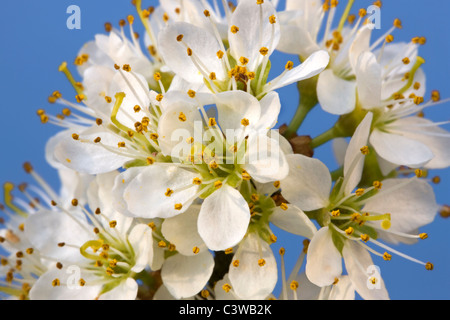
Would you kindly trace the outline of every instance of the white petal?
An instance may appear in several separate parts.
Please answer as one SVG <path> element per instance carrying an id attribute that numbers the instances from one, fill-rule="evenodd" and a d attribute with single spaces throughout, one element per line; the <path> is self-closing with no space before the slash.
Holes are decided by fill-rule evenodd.
<path id="1" fill-rule="evenodd" d="M 234 246 L 240 242 L 246 233 L 250 219 L 250 211 L 247 203 L 241 194 L 235 189 L 227 185 L 225 185 L 206 198 L 202 205 L 198 221 L 198 232 L 210 250 L 218 251 L 224 250 Z"/>
<path id="2" fill-rule="evenodd" d="M 257 181 L 261 183 L 265 183 L 282 180 L 289 174 L 289 165 L 284 155 L 278 142 L 270 138 L 266 135 L 260 135 L 258 136 L 250 136 L 248 140 L 248 148 L 249 148 L 244 167 L 247 172 Z"/>
<path id="3" fill-rule="evenodd" d="M 312 283 L 308 278 L 304 272 L 296 276 L 293 280 L 295 280 L 298 282 L 299 286 L 296 291 L 298 300 L 318 300 L 321 291 L 321 287 L 319 287 Z M 293 297 L 292 292 L 292 290 L 288 290 L 288 298 Z"/>
<path id="4" fill-rule="evenodd" d="M 99 300 L 135 300 L 137 296 L 138 290 L 138 284 L 135 280 L 131 278 L 127 278 L 126 280 L 120 282 L 120 284 L 104 294 L 100 295 Z"/>
<path id="5" fill-rule="evenodd" d="M 89 185 L 92 181 L 94 177 L 92 175 L 82 174 L 72 170 L 64 167 L 64 168 L 58 170 L 58 175 L 61 182 L 61 186 L 59 194 L 59 199 L 77 199 L 80 204 L 86 204 L 87 198 L 86 190 Z"/>
<path id="6" fill-rule="evenodd" d="M 344 138 L 337 138 L 332 141 L 332 146 L 334 155 L 339 166 L 343 166 L 344 164 L 346 151 L 348 147 L 348 143 L 346 139 Z"/>
<path id="7" fill-rule="evenodd" d="M 331 114 L 340 115 L 348 113 L 354 110 L 356 102 L 356 82 L 351 80 L 345 80 L 340 78 L 334 74 L 333 70 L 327 69 L 320 74 L 317 85 L 317 94 L 319 102 L 323 110 Z"/>
<path id="8" fill-rule="evenodd" d="M 136 273 L 140 272 L 149 265 L 153 257 L 153 246 L 152 229 L 148 225 L 144 224 L 138 224 L 133 228 L 128 236 L 128 240 L 133 248 L 135 255 L 135 263 L 131 270 Z"/>
<path id="9" fill-rule="evenodd" d="M 158 127 L 159 145 L 163 154 L 167 156 L 171 156 L 176 161 L 184 161 L 191 153 L 192 145 L 186 141 L 192 137 L 197 141 L 199 139 L 196 135 L 197 131 L 202 131 L 203 126 L 202 122 L 202 118 L 196 106 L 185 99 L 175 100 L 171 100 L 171 105 L 164 111 L 159 120 Z M 180 116 L 184 115 L 186 120 L 181 122 Z"/>
<path id="10" fill-rule="evenodd" d="M 134 128 L 134 124 L 138 121 L 140 121 L 148 114 L 143 111 L 135 112 L 133 108 L 137 105 L 144 109 L 150 105 L 151 100 L 149 94 L 148 84 L 146 79 L 141 75 L 133 71 L 129 72 L 119 71 L 113 76 L 109 90 L 114 95 L 119 92 L 125 93 L 125 97 L 116 116 L 118 121 L 129 128 Z M 110 112 L 106 116 L 111 117 Z"/>
<path id="11" fill-rule="evenodd" d="M 430 149 L 434 156 L 425 166 L 426 168 L 433 169 L 442 169 L 450 166 L 450 133 L 434 124 L 431 120 L 417 117 L 407 117 L 395 121 L 395 131 L 402 134 L 406 137 L 422 143 Z"/>
<path id="12" fill-rule="evenodd" d="M 230 47 L 230 54 L 238 61 L 242 56 L 250 60 L 247 66 L 251 71 L 255 71 L 261 58 L 260 50 L 263 46 L 269 49 L 268 55 L 270 56 L 277 46 L 280 36 L 280 28 L 278 23 L 272 24 L 269 21 L 269 17 L 277 14 L 275 9 L 271 3 L 267 2 L 260 5 L 253 1 L 241 1 L 233 13 L 230 21 L 229 26 L 237 26 L 240 30 L 236 33 L 232 33 L 229 29 L 228 36 Z"/>
<path id="13" fill-rule="evenodd" d="M 320 48 L 313 38 L 310 32 L 304 28 L 296 25 L 281 24 L 280 31 L 281 29 L 281 37 L 277 49 L 278 50 L 285 53 L 301 55 L 299 56 L 303 57 L 307 57 L 316 51 L 320 50 Z M 282 15 L 280 12 L 280 20 L 282 19 Z M 296 36 L 292 38 L 292 34 L 295 34 Z"/>
<path id="14" fill-rule="evenodd" d="M 261 115 L 261 107 L 259 101 L 251 95 L 243 91 L 228 91 L 230 92 L 225 92 L 215 95 L 215 100 L 219 116 L 219 125 L 225 134 L 227 129 L 237 130 L 242 128 L 241 119 L 248 119 L 251 126 L 255 125 L 259 122 Z"/>
<path id="15" fill-rule="evenodd" d="M 355 300 L 355 290 L 352 282 L 349 276 L 341 276 L 339 279 L 338 283 L 334 285 L 333 286 L 329 294 L 328 300 Z"/>
<path id="16" fill-rule="evenodd" d="M 261 116 L 258 122 L 256 130 L 259 131 L 266 131 L 273 128 L 276 124 L 281 110 L 281 103 L 280 98 L 278 93 L 273 91 L 264 96 L 264 97 L 260 102 L 261 112 Z"/>
<path id="17" fill-rule="evenodd" d="M 370 111 L 361 122 L 355 131 L 347 149 L 344 162 L 344 181 L 345 187 L 344 191 L 346 195 L 350 194 L 353 190 L 359 183 L 361 179 L 362 173 L 364 166 L 364 157 L 360 149 L 368 145 L 368 141 L 373 115 Z"/>
<path id="18" fill-rule="evenodd" d="M 112 190 L 116 179 L 119 174 L 117 171 L 112 171 L 114 172 L 98 175 L 96 176 L 89 186 L 87 192 L 88 200 L 88 204 L 92 212 L 95 212 L 99 208 L 103 214 L 110 220 L 115 220 L 117 224 L 116 228 L 120 233 L 124 234 L 128 233 L 130 227 L 133 221 L 133 219 L 117 211 L 113 206 L 116 201 L 117 201 L 115 192 Z M 101 223 L 106 227 L 108 227 L 109 222 L 102 218 Z"/>
<path id="19" fill-rule="evenodd" d="M 398 134 L 388 133 L 375 129 L 370 136 L 370 142 L 379 156 L 392 163 L 399 165 L 403 165 L 415 168 L 423 166 L 431 160 L 434 156 L 434 155 L 428 146 L 423 143 Z"/>
<path id="20" fill-rule="evenodd" d="M 207 283 L 213 271 L 214 265 L 214 260 L 211 254 L 207 251 L 194 256 L 184 256 L 180 254 L 177 254 L 168 258 L 163 265 L 161 272 L 162 281 L 172 295 L 178 299 L 185 298 L 193 296 L 202 290 Z"/>
<path id="21" fill-rule="evenodd" d="M 355 289 L 362 298 L 366 300 L 387 300 L 389 297 L 378 267 L 374 265 L 369 252 L 355 241 L 346 241 L 343 250 L 343 255 L 346 269 Z M 376 278 L 376 283 L 372 284 L 370 279 L 373 277 Z"/>
<path id="22" fill-rule="evenodd" d="M 89 233 L 90 227 L 82 213 L 72 212 L 73 219 L 64 212 L 42 210 L 29 216 L 25 224 L 25 233 L 27 238 L 33 243 L 33 247 L 38 250 L 44 255 L 67 261 L 79 261 L 84 259 L 77 251 L 70 247 L 59 247 L 58 243 L 66 243 L 81 247 L 87 240 L 92 240 L 93 234 Z M 74 218 L 79 222 L 78 224 Z"/>
<path id="23" fill-rule="evenodd" d="M 271 90 L 275 90 L 284 87 L 302 80 L 308 79 L 313 77 L 317 75 L 323 71 L 328 66 L 330 58 L 328 53 L 324 50 L 320 50 L 315 52 L 308 57 L 305 61 L 298 66 L 288 71 L 282 76 L 275 79 L 271 82 L 269 84 Z"/>
<path id="24" fill-rule="evenodd" d="M 114 64 L 112 63 L 110 67 L 97 65 L 92 66 L 85 70 L 83 76 L 83 85 L 85 89 L 84 93 L 86 97 L 86 104 L 97 112 L 99 117 L 109 120 L 112 109 L 112 104 L 107 103 L 104 96 L 114 97 L 115 93 L 109 90 L 113 79 L 115 75 L 115 73 L 111 66 Z"/>
<path id="25" fill-rule="evenodd" d="M 93 300 L 98 297 L 98 296 L 101 291 L 102 285 L 86 285 L 82 287 L 78 285 L 78 281 L 82 276 L 88 283 L 88 279 L 82 274 L 78 273 L 80 270 L 75 264 L 74 266 L 60 270 L 55 268 L 49 270 L 39 277 L 30 290 L 30 300 Z M 61 284 L 60 286 L 53 287 L 52 283 L 55 278 L 59 280 Z"/>
<path id="26" fill-rule="evenodd" d="M 277 282 L 277 266 L 275 258 L 269 244 L 262 240 L 255 234 L 249 234 L 240 245 L 238 250 L 233 259 L 239 261 L 239 267 L 231 265 L 228 275 L 233 289 L 236 295 L 245 300 L 259 300 L 266 299 L 272 292 Z M 257 263 L 260 259 L 264 259 L 265 263 L 262 267 Z"/>
<path id="27" fill-rule="evenodd" d="M 153 298 L 153 300 L 176 300 L 176 299 L 168 290 L 167 288 L 163 283 L 157 290 L 154 295 Z"/>
<path id="28" fill-rule="evenodd" d="M 198 70 L 187 53 L 187 49 L 184 43 L 193 51 L 193 53 L 203 65 L 208 67 L 207 73 L 208 77 L 211 72 L 215 73 L 218 80 L 226 79 L 221 60 L 217 58 L 217 53 L 221 48 L 216 39 L 211 33 L 206 30 L 184 22 L 178 22 L 171 24 L 162 31 L 159 36 L 159 49 L 166 64 L 176 73 L 189 82 L 198 83 L 203 83 L 204 76 Z M 179 35 L 183 35 L 183 42 L 176 41 Z"/>
<path id="29" fill-rule="evenodd" d="M 299 154 L 289 155 L 286 157 L 289 164 L 289 174 L 286 179 L 282 180 L 281 183 L 282 194 L 289 202 L 294 204 L 303 210 L 308 211 L 319 209 L 327 206 L 332 183 L 331 176 L 327 167 L 319 160 L 307 157 Z"/>
<path id="30" fill-rule="evenodd" d="M 360 102 L 364 108 L 369 109 L 372 107 L 378 107 L 381 102 L 381 87 L 382 83 L 381 72 L 381 66 L 378 62 L 376 56 L 371 52 L 363 52 L 359 57 L 355 69 L 356 79 L 358 91 L 358 97 Z"/>
<path id="31" fill-rule="evenodd" d="M 165 255 L 166 249 L 164 248 L 160 248 L 158 244 L 158 241 L 154 241 L 153 244 L 153 258 L 150 266 L 151 270 L 156 271 L 161 269 L 165 261 Z"/>
<path id="32" fill-rule="evenodd" d="M 127 208 L 135 217 L 150 218 L 167 218 L 172 217 L 186 211 L 195 199 L 191 198 L 198 192 L 198 187 L 192 183 L 193 179 L 197 177 L 197 175 L 189 171 L 174 166 L 162 166 L 155 164 L 146 168 L 132 180 L 124 190 L 123 197 L 127 204 Z M 169 188 L 174 191 L 190 185 L 193 184 L 189 188 L 181 191 L 175 192 L 170 196 L 164 195 Z M 180 211 L 175 209 L 175 204 L 182 204 L 183 206 Z"/>
<path id="33" fill-rule="evenodd" d="M 334 245 L 331 232 L 328 227 L 323 227 L 316 233 L 308 247 L 308 251 L 306 269 L 306 274 L 309 280 L 316 285 L 321 287 L 330 285 L 334 282 L 336 278 L 340 277 L 342 273 L 342 258 L 340 253 Z"/>
<path id="34" fill-rule="evenodd" d="M 46 161 L 54 168 L 59 169 L 65 168 L 66 169 L 68 168 L 58 160 L 55 156 L 55 150 L 59 144 L 63 141 L 67 140 L 70 136 L 71 139 L 73 133 L 72 130 L 68 129 L 70 130 L 66 130 L 59 132 L 48 139 L 48 140 L 45 147 L 45 157 Z"/>
<path id="35" fill-rule="evenodd" d="M 228 292 L 223 289 L 224 285 L 230 285 L 230 280 L 228 276 L 228 274 L 226 274 L 224 278 L 216 283 L 214 287 L 214 291 L 216 298 L 216 300 L 241 300 L 234 292 L 233 288 L 231 288 Z"/>
<path id="36" fill-rule="evenodd" d="M 117 176 L 114 182 L 112 190 L 112 194 L 111 205 L 113 209 L 120 213 L 129 217 L 134 217 L 134 214 L 128 211 L 127 201 L 124 198 L 124 193 L 129 184 L 133 181 L 134 178 L 140 174 L 143 169 L 142 167 L 133 167 L 126 170 Z"/>
<path id="37" fill-rule="evenodd" d="M 302 210 L 297 207 L 292 205 L 288 205 L 288 209 L 284 210 L 279 207 L 276 208 L 270 217 L 270 221 L 275 225 L 280 228 L 288 232 L 311 239 L 317 231 L 317 229 L 310 219 L 306 215 Z"/>
<path id="38" fill-rule="evenodd" d="M 369 199 L 363 209 L 364 212 L 374 212 L 383 214 L 387 213 L 391 213 L 391 227 L 387 232 L 378 232 L 382 238 L 395 243 L 402 240 L 401 237 L 393 237 L 389 235 L 389 230 L 397 231 L 405 233 L 413 232 L 423 226 L 430 224 L 434 219 L 438 210 L 438 205 L 437 205 L 433 189 L 426 181 L 413 178 L 409 180 L 403 179 L 390 179 L 384 180 L 382 188 L 377 195 Z"/>
<path id="39" fill-rule="evenodd" d="M 207 248 L 197 230 L 197 223 L 199 212 L 199 208 L 193 204 L 186 212 L 172 218 L 165 219 L 162 225 L 161 231 L 163 235 L 168 241 L 176 246 L 177 251 L 186 256 L 194 255 L 193 248 L 196 247 L 200 249 L 200 253 L 207 249 Z"/>
<path id="40" fill-rule="evenodd" d="M 354 73 L 356 69 L 360 55 L 364 52 L 369 50 L 371 38 L 372 30 L 371 26 L 368 24 L 359 29 L 354 39 L 348 52 L 348 58 L 352 67 Z"/>
<path id="41" fill-rule="evenodd" d="M 99 174 L 109 172 L 117 169 L 121 167 L 128 161 L 133 160 L 131 158 L 114 153 L 104 148 L 99 144 L 92 143 L 97 137 L 101 137 L 101 143 L 119 151 L 118 144 L 122 140 L 108 131 L 103 131 L 99 129 L 91 129 L 79 135 L 80 140 L 74 140 L 71 133 L 65 131 L 67 135 L 63 139 L 55 148 L 54 153 L 55 158 L 62 164 L 71 169 L 81 173 L 92 174 Z M 87 140 L 91 142 L 82 142 L 81 140 Z"/>

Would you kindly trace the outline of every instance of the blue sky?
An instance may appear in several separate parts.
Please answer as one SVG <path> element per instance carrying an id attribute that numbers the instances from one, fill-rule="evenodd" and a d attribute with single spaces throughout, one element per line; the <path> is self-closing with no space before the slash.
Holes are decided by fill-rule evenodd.
<path id="1" fill-rule="evenodd" d="M 22 170 L 23 161 L 31 161 L 35 168 L 57 189 L 59 185 L 56 172 L 45 162 L 44 151 L 46 141 L 60 129 L 51 125 L 41 125 L 35 111 L 41 107 L 56 115 L 58 108 L 47 103 L 47 97 L 55 90 L 59 90 L 68 97 L 73 93 L 73 89 L 57 69 L 62 61 L 72 62 L 83 44 L 93 39 L 95 34 L 104 32 L 104 23 L 108 21 L 116 25 L 120 19 L 135 13 L 130 1 L 84 0 L 79 1 L 17 0 L 2 3 L 3 16 L 0 20 L 0 39 L 2 46 L 0 51 L 1 85 L 0 127 L 2 131 L 0 158 L 0 181 L 19 183 L 31 180 Z M 450 12 L 450 2 L 439 0 L 384 0 L 380 35 L 391 26 L 394 18 L 401 18 L 404 28 L 394 33 L 395 41 L 408 41 L 415 36 L 426 36 L 427 44 L 420 48 L 420 55 L 427 61 L 423 68 L 427 75 L 427 94 L 433 89 L 440 90 L 442 98 L 450 98 L 450 89 L 448 79 L 450 72 L 450 43 L 449 39 L 450 21 L 446 15 Z M 435 222 L 421 231 L 429 233 L 429 239 L 412 246 L 395 246 L 398 250 L 421 260 L 434 262 L 435 270 L 427 271 L 421 266 L 395 256 L 389 263 L 374 257 L 374 262 L 379 265 L 392 299 L 450 299 L 450 276 L 448 272 L 450 264 L 450 231 L 450 219 L 443 219 L 437 216 Z M 299 133 L 315 136 L 329 128 L 336 119 L 316 108 L 307 118 Z M 297 104 L 297 94 L 295 86 L 279 90 L 284 108 L 279 120 L 280 124 L 287 122 L 294 112 Z M 440 204 L 450 203 L 450 170 L 442 170 L 431 173 L 442 177 L 442 182 L 435 188 L 437 200 Z M 292 237 L 280 238 L 274 252 L 280 245 L 287 249 L 287 271 L 294 265 L 293 259 L 301 249 L 301 240 Z M 70 30 L 65 26 L 68 15 L 65 10 L 74 3 L 81 8 L 81 30 Z M 426 116 L 433 120 L 445 121 L 450 119 L 450 102 L 426 111 Z M 316 156 L 332 168 L 335 164 L 328 144 L 316 150 Z M 290 57 L 277 55 L 282 60 L 279 65 L 275 64 L 273 68 L 281 68 Z M 359 0 L 354 8 L 367 7 L 372 2 Z M 144 5 L 155 5 L 155 0 L 144 0 Z M 342 8 L 346 1 L 342 0 Z"/>

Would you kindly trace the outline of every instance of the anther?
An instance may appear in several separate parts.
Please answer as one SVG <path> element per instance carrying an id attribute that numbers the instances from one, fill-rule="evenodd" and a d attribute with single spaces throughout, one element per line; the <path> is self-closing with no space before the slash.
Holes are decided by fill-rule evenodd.
<path id="1" fill-rule="evenodd" d="M 390 261 L 392 259 L 392 255 L 388 254 L 390 253 L 385 252 L 383 255 L 383 259 L 386 261 Z"/>
<path id="2" fill-rule="evenodd" d="M 430 271 L 434 269 L 434 265 L 432 263 L 428 262 L 427 262 L 425 266 L 426 270 L 429 270 Z"/>
<path id="3" fill-rule="evenodd" d="M 248 119 L 245 118 L 241 120 L 241 124 L 245 127 L 249 125 L 250 123 Z"/>
<path id="4" fill-rule="evenodd" d="M 110 22 L 106 22 L 104 25 L 105 30 L 108 34 L 109 33 L 112 31 L 113 27 L 111 23 Z"/>
<path id="5" fill-rule="evenodd" d="M 354 233 L 354 229 L 352 227 L 348 227 L 345 231 L 345 233 L 349 236 L 353 234 Z"/>
<path id="6" fill-rule="evenodd" d="M 268 54 L 269 50 L 267 47 L 262 47 L 259 52 L 260 52 L 261 55 L 266 56 Z"/>
<path id="7" fill-rule="evenodd" d="M 369 153 L 369 147 L 367 146 L 365 146 L 360 149 L 360 150 L 363 155 L 368 155 Z"/>
<path id="8" fill-rule="evenodd" d="M 239 30 L 239 28 L 237 26 L 233 25 L 230 30 L 233 34 L 236 34 Z"/>
<path id="9" fill-rule="evenodd" d="M 288 61 L 285 66 L 285 69 L 288 70 L 292 70 L 294 66 L 294 63 L 292 61 Z"/>
<path id="10" fill-rule="evenodd" d="M 248 64 L 249 60 L 248 58 L 244 57 L 240 57 L 240 58 L 239 60 L 242 65 L 244 65 L 244 66 Z"/>
<path id="11" fill-rule="evenodd" d="M 202 298 L 207 299 L 210 295 L 209 291 L 207 290 L 202 290 L 200 294 Z"/>
<path id="12" fill-rule="evenodd" d="M 208 124 L 210 127 L 218 125 L 217 124 L 217 123 L 215 119 L 216 118 L 209 118 L 208 123 Z"/>
<path id="13" fill-rule="evenodd" d="M 52 286 L 55 287 L 60 286 L 60 280 L 56 278 L 56 280 L 55 278 L 52 282 Z"/>
<path id="14" fill-rule="evenodd" d="M 223 285 L 222 288 L 224 291 L 228 293 L 232 288 L 230 284 L 227 283 Z"/>
<path id="15" fill-rule="evenodd" d="M 437 102 L 440 101 L 440 92 L 436 90 L 433 90 L 431 93 L 431 98 L 433 102 Z"/>
<path id="16" fill-rule="evenodd" d="M 378 7 L 379 8 L 383 7 L 382 6 L 382 2 L 379 0 L 376 1 L 375 2 L 374 0 L 373 5 Z"/>
<path id="17" fill-rule="evenodd" d="M 178 118 L 181 122 L 185 122 L 186 121 L 186 117 L 184 113 L 182 112 L 181 111 Z"/>
<path id="18" fill-rule="evenodd" d="M 394 40 L 394 39 L 393 35 L 389 34 L 391 35 L 387 35 L 385 39 L 386 42 L 389 43 L 393 42 Z"/>
<path id="19" fill-rule="evenodd" d="M 419 169 L 416 169 L 415 172 L 416 177 L 419 178 L 423 177 L 424 173 L 423 174 L 423 170 Z"/>
<path id="20" fill-rule="evenodd" d="M 420 239 L 424 240 L 428 238 L 428 234 L 426 233 L 422 233 L 419 235 Z"/>
<path id="21" fill-rule="evenodd" d="M 290 284 L 290 289 L 294 291 L 298 289 L 299 285 L 299 283 L 297 281 L 293 280 Z"/>
<path id="22" fill-rule="evenodd" d="M 86 98 L 85 95 L 81 94 L 77 94 L 79 95 L 75 95 L 77 96 L 75 97 L 78 103 L 81 103 Z"/>
<path id="23" fill-rule="evenodd" d="M 331 211 L 331 215 L 334 217 L 336 217 L 340 216 L 340 210 L 338 209 L 336 210 Z"/>
<path id="24" fill-rule="evenodd" d="M 382 183 L 379 181 L 374 181 L 373 183 L 373 187 L 378 190 L 380 190 L 382 187 Z"/>

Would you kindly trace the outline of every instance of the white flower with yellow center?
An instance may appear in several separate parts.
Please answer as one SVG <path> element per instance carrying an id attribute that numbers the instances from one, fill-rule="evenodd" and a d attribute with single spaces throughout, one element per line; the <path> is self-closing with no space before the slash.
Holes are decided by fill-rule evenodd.
<path id="1" fill-rule="evenodd" d="M 272 225 L 292 234 L 311 239 L 317 230 L 315 226 L 302 210 L 295 206 L 282 203 L 277 206 L 276 202 L 278 189 L 278 182 L 269 184 L 249 183 L 241 189 L 251 211 L 251 218 L 247 234 L 238 245 L 225 251 L 226 254 L 233 254 L 227 275 L 228 281 L 215 290 L 217 300 L 222 295 L 228 296 L 229 291 L 235 298 L 247 300 L 255 300 L 266 299 L 272 293 L 279 278 L 278 273 L 278 267 L 271 246 L 277 241 L 277 237 L 272 230 Z"/>
<path id="2" fill-rule="evenodd" d="M 208 10 L 204 10 L 205 27 L 182 22 L 170 24 L 159 34 L 159 45 L 164 61 L 171 70 L 188 82 L 194 84 L 205 84 L 214 93 L 232 90 L 242 90 L 250 93 L 259 99 L 269 92 L 307 78 L 313 77 L 322 71 L 327 65 L 329 61 L 329 55 L 324 51 L 319 51 L 315 53 L 301 65 L 294 68 L 293 62 L 287 62 L 285 71 L 279 76 L 267 83 L 267 79 L 270 69 L 270 56 L 276 48 L 280 37 L 280 33 L 276 10 L 271 2 L 245 0 L 238 3 L 236 9 L 232 12 L 225 6 L 225 10 L 228 18 L 228 50 L 226 47 L 215 21 Z"/>
<path id="3" fill-rule="evenodd" d="M 332 25 L 335 18 L 338 2 L 334 0 L 325 2 L 310 0 L 287 0 L 285 11 L 280 13 L 280 20 L 282 35 L 278 50 L 293 54 L 298 54 L 303 60 L 319 49 L 327 50 L 330 55 L 330 63 L 327 69 L 320 74 L 317 81 L 317 98 L 323 110 L 336 115 L 342 115 L 353 111 L 358 103 L 364 103 L 375 96 L 380 100 L 384 87 L 393 87 L 393 80 L 401 79 L 411 67 L 405 65 L 415 60 L 417 53 L 417 47 L 425 41 L 421 38 L 414 38 L 410 44 L 391 44 L 394 40 L 392 33 L 395 29 L 402 28 L 401 21 L 396 18 L 392 27 L 382 36 L 371 43 L 371 34 L 375 24 L 366 21 L 367 15 L 367 9 L 359 9 L 358 17 L 348 14 L 356 1 L 349 0 L 336 29 L 332 29 Z M 321 28 L 325 28 L 322 40 L 317 39 Z M 299 35 L 292 38 L 292 34 Z"/>
<path id="4" fill-rule="evenodd" d="M 410 257 L 382 243 L 379 239 L 395 243 L 400 242 L 411 243 L 418 239 L 424 239 L 428 236 L 424 233 L 418 234 L 419 228 L 432 222 L 438 209 L 432 188 L 427 182 L 416 178 L 406 179 L 390 179 L 382 181 L 375 181 L 371 187 L 364 189 L 357 187 L 361 179 L 365 156 L 369 151 L 367 144 L 373 115 L 369 112 L 356 131 L 347 149 L 344 162 L 343 178 L 337 180 L 331 191 L 332 179 L 327 167 L 321 161 L 298 155 L 287 157 L 291 168 L 289 177 L 281 182 L 282 194 L 289 202 L 298 206 L 315 218 L 322 227 L 314 236 L 309 247 L 306 268 L 306 274 L 311 282 L 321 287 L 331 285 L 342 273 L 341 259 L 344 258 L 346 269 L 356 291 L 365 299 L 387 299 L 388 295 L 380 276 L 369 277 L 369 267 L 373 265 L 370 253 L 380 256 L 389 261 L 393 253 L 423 265 L 430 271 L 434 266 L 430 263 L 426 263 Z M 373 244 L 388 251 L 380 253 L 365 243 Z M 367 284 L 368 279 L 379 290 L 372 290 Z"/>
<path id="5" fill-rule="evenodd" d="M 166 219 L 162 222 L 161 233 L 165 239 L 173 245 L 177 253 L 170 256 L 165 260 L 161 268 L 161 276 L 164 288 L 176 299 L 181 299 L 188 298 L 200 293 L 206 286 L 212 274 L 214 266 L 214 260 L 213 256 L 200 236 L 197 229 L 197 223 L 200 207 L 198 204 L 193 204 L 187 211 L 172 218 Z"/>
<path id="6" fill-rule="evenodd" d="M 5 206 L 1 205 L 0 209 L 5 215 L 6 219 L 1 218 L 0 245 L 6 256 L 1 257 L 0 275 L 1 275 L 0 295 L 5 295 L 9 298 L 28 299 L 30 290 L 37 280 L 41 276 L 50 268 L 56 264 L 55 260 L 36 248 L 34 239 L 29 237 L 25 229 L 29 219 L 43 210 L 50 210 L 51 206 L 51 199 L 59 196 L 33 168 L 30 163 L 25 163 L 24 169 L 35 181 L 37 185 L 20 184 L 17 189 L 21 192 L 21 197 L 16 197 L 12 194 L 16 186 L 9 182 L 4 184 L 4 202 Z M 58 171 L 62 184 L 60 192 L 61 197 L 79 197 L 81 203 L 86 201 L 84 190 L 91 179 L 86 179 L 86 177 L 70 170 L 63 168 Z"/>
<path id="7" fill-rule="evenodd" d="M 422 58 L 417 56 L 415 60 L 411 60 L 412 68 L 403 66 L 404 77 L 389 77 L 387 81 L 379 81 L 380 77 L 379 70 L 383 70 L 376 60 L 372 61 L 374 72 L 369 72 L 366 76 L 372 79 L 379 79 L 375 82 L 382 85 L 381 90 L 377 90 L 375 84 L 367 84 L 361 87 L 372 94 L 361 95 L 361 108 L 373 112 L 374 116 L 369 141 L 379 159 L 381 171 L 385 175 L 398 166 L 405 166 L 413 168 L 441 169 L 449 166 L 450 135 L 448 131 L 442 128 L 449 121 L 436 122 L 426 119 L 421 115 L 426 109 L 448 101 L 446 100 L 440 101 L 440 92 L 432 91 L 430 100 L 424 103 L 425 81 L 424 76 L 419 67 L 425 62 Z M 396 56 L 391 59 L 401 60 L 400 56 Z M 371 56 L 366 53 L 362 55 Z"/>
<path id="8" fill-rule="evenodd" d="M 138 287 L 135 277 L 149 265 L 153 255 L 151 228 L 146 224 L 138 224 L 110 208 L 111 197 L 108 191 L 111 187 L 115 174 L 110 174 L 105 176 L 98 176 L 90 185 L 88 191 L 88 205 L 99 205 L 103 208 L 85 208 L 75 199 L 69 200 L 57 198 L 52 193 L 51 208 L 41 208 L 26 219 L 24 233 L 31 243 L 33 248 L 47 259 L 53 262 L 44 273 L 37 278 L 29 293 L 30 299 L 132 299 L 136 298 Z"/>
<path id="9" fill-rule="evenodd" d="M 249 94 L 241 91 L 219 93 L 220 95 L 172 92 L 167 94 L 162 101 L 164 110 L 158 122 L 157 136 L 158 148 L 157 153 L 148 156 L 155 160 L 147 166 L 129 168 L 117 178 L 115 185 L 117 196 L 116 207 L 131 216 L 147 218 L 169 218 L 184 212 L 198 197 L 203 199 L 198 221 L 199 232 L 209 249 L 222 250 L 236 245 L 246 233 L 250 217 L 250 210 L 244 198 L 239 191 L 243 183 L 252 179 L 262 183 L 280 180 L 287 175 L 289 169 L 286 164 L 284 154 L 278 142 L 281 137 L 271 129 L 274 125 L 280 109 L 280 102 L 277 93 L 270 94 L 260 101 Z M 217 117 L 208 115 L 205 105 L 216 105 Z"/>

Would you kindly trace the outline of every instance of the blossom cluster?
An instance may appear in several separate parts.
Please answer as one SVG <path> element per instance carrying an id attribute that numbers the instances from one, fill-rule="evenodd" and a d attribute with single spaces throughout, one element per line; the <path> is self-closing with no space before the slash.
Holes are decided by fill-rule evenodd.
<path id="1" fill-rule="evenodd" d="M 355 299 L 357 294 L 364 299 L 390 299 L 380 273 L 369 273 L 375 255 L 389 262 L 394 254 L 433 270 L 433 263 L 421 261 L 396 250 L 393 245 L 401 243 L 411 244 L 429 237 L 419 229 L 433 221 L 440 209 L 432 187 L 438 178 L 429 179 L 428 170 L 450 167 L 450 135 L 441 125 L 425 118 L 422 111 L 443 102 L 436 90 L 426 102 L 426 78 L 419 49 L 427 40 L 417 36 L 408 43 L 396 43 L 392 34 L 403 26 L 398 18 L 380 38 L 372 40 L 373 26 L 364 7 L 350 15 L 356 1 L 348 0 L 341 17 L 337 19 L 338 0 L 286 0 L 283 6 L 276 0 L 240 0 L 235 3 L 199 0 L 160 0 L 156 6 L 144 8 L 141 0 L 134 0 L 136 14 L 121 20 L 117 28 L 106 22 L 105 31 L 80 49 L 74 62 L 78 75 L 73 75 L 66 61 L 59 66 L 76 92 L 74 99 L 64 99 L 65 93 L 54 91 L 48 103 L 61 105 L 61 114 L 53 115 L 40 108 L 37 113 L 41 122 L 59 126 L 63 129 L 47 141 L 46 161 L 60 173 L 61 189 L 56 192 L 28 162 L 23 166 L 37 184 L 17 186 L 22 197 L 13 197 L 14 184 L 4 184 L 4 219 L 0 233 L 0 245 L 7 254 L 1 257 L 0 294 L 8 298 L 33 299 L 234 299 L 238 300 L 289 299 Z M 286 276 L 283 248 L 279 264 L 271 246 L 278 241 L 273 226 L 299 237 L 303 247 L 293 271 Z M 339 116 L 333 127 L 314 139 L 296 135 L 308 112 L 319 105 L 323 112 Z M 298 109 L 289 125 L 277 127 L 284 106 L 278 92 L 280 88 L 297 85 L 300 96 Z M 339 169 L 332 172 L 314 153 L 314 149 L 332 140 Z M 275 51 L 298 56 L 299 62 L 285 61 L 283 70 L 276 70 L 273 59 Z M 146 35 L 138 38 L 133 26 L 140 20 Z M 281 284 L 281 294 L 274 294 L 276 285 Z"/>

